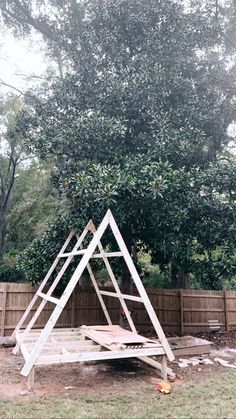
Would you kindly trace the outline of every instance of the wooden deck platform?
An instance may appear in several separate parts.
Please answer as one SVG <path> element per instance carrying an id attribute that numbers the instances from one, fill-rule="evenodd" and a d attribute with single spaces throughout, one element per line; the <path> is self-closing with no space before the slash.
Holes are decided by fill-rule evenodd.
<path id="1" fill-rule="evenodd" d="M 136 357 L 157 356 L 165 355 L 165 351 L 160 343 L 143 337 L 135 333 L 124 330 L 118 326 L 101 326 L 61 329 L 55 329 L 51 332 L 50 336 L 42 349 L 40 354 L 37 358 L 34 365 L 46 365 L 62 363 L 90 361 Z M 26 362 L 27 361 L 40 335 L 42 330 L 38 329 L 34 329 L 29 332 L 23 343 L 20 342 L 23 331 L 16 332 L 16 340 L 20 347 L 21 352 Z"/>

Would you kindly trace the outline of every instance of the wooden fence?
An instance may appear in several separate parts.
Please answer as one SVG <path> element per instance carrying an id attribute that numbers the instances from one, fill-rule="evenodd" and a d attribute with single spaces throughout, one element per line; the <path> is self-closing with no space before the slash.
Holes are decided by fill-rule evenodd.
<path id="1" fill-rule="evenodd" d="M 236 329 L 236 291 L 179 290 L 173 289 L 169 290 L 165 289 L 147 289 L 148 294 L 153 306 L 165 332 L 180 334 L 188 334 L 200 332 L 209 331 L 208 320 L 218 320 L 221 328 L 227 330 Z M 0 315 L 1 335 L 10 335 L 32 298 L 37 289 L 28 284 L 6 283 L 0 283 Z M 94 324 L 105 324 L 105 318 L 94 290 L 83 290 L 77 287 L 57 323 L 57 327 L 74 327 L 83 324 L 91 325 Z M 141 332 L 152 330 L 148 316 L 142 304 L 138 302 L 132 302 L 131 308 L 133 309 L 132 316 L 137 328 Z M 120 309 L 118 300 L 114 298 L 103 296 L 114 323 L 119 323 Z M 35 327 L 40 328 L 44 326 L 54 307 L 52 303 L 48 302 L 40 316 Z M 35 311 L 37 307 L 31 312 L 31 316 Z"/>

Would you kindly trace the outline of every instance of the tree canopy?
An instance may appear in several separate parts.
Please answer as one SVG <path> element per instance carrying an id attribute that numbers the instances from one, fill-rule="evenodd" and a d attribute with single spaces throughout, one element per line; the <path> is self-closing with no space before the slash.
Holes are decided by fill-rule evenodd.
<path id="1" fill-rule="evenodd" d="M 32 27 L 46 38 L 48 52 L 53 56 L 60 54 L 60 79 L 55 83 L 48 84 L 48 92 L 41 95 L 29 94 L 27 99 L 31 110 L 21 115 L 19 122 L 21 131 L 28 139 L 28 147 L 44 159 L 53 158 L 54 169 L 52 175 L 53 185 L 69 200 L 71 213 L 82 225 L 90 216 L 98 223 L 108 207 L 114 212 L 129 250 L 146 248 L 163 270 L 170 266 L 173 285 L 185 285 L 190 273 L 195 273 L 213 286 L 219 286 L 222 277 L 235 271 L 233 259 L 235 248 L 235 162 L 226 150 L 230 139 L 227 133 L 228 126 L 235 120 L 235 77 L 233 32 L 235 17 L 231 2 L 197 1 L 188 7 L 184 2 L 171 0 L 149 0 L 145 1 L 127 0 L 102 0 L 57 2 L 53 1 L 41 2 L 47 9 L 37 7 L 35 2 L 22 2 L 14 0 L 1 7 L 6 23 L 18 31 L 29 32 Z M 123 271 L 123 280 L 128 278 Z"/>

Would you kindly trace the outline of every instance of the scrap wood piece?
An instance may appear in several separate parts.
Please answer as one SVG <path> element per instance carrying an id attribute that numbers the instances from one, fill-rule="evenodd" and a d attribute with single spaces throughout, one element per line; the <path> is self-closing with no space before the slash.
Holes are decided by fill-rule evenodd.
<path id="1" fill-rule="evenodd" d="M 212 365 L 214 363 L 208 358 L 197 357 L 194 357 L 190 358 L 185 358 L 187 359 L 180 358 L 178 364 L 180 368 L 184 368 L 190 366 L 188 365 L 196 366 L 200 364 L 208 365 Z"/>
<path id="2" fill-rule="evenodd" d="M 213 342 L 203 339 L 191 336 L 192 335 L 185 335 L 187 336 L 179 337 L 171 337 L 167 339 L 173 352 L 176 356 L 187 356 L 200 355 L 210 353 Z"/>
<path id="3" fill-rule="evenodd" d="M 196 366 L 200 364 L 200 360 L 196 358 L 190 358 L 184 359 L 180 358 L 179 360 L 182 367 L 189 366 L 189 364 L 193 366 Z"/>
<path id="4" fill-rule="evenodd" d="M 108 326 L 81 326 L 80 332 L 89 338 L 111 349 L 113 345 L 121 345 L 120 347 L 121 349 L 127 347 L 124 345 L 129 345 L 136 346 L 134 345 L 145 347 L 161 347 L 160 343 L 148 339 L 138 334 L 124 329 L 117 325 L 110 325 Z"/>
<path id="5" fill-rule="evenodd" d="M 188 363 L 180 362 L 179 361 L 178 366 L 181 368 L 185 368 L 189 366 Z"/>
<path id="6" fill-rule="evenodd" d="M 205 365 L 212 365 L 215 363 L 213 361 L 208 358 L 203 358 L 205 359 L 202 359 L 201 363 L 203 363 Z"/>
<path id="7" fill-rule="evenodd" d="M 225 367 L 233 368 L 236 369 L 236 365 L 232 364 L 229 364 L 229 362 L 220 358 L 214 358 L 214 361 L 219 363 L 221 365 Z"/>

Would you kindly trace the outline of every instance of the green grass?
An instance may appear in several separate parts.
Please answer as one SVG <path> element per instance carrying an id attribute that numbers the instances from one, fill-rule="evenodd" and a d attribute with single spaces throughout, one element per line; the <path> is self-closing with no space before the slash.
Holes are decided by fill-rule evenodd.
<path id="1" fill-rule="evenodd" d="M 119 396 L 109 395 L 109 389 L 107 394 L 102 397 L 94 395 L 83 396 L 78 395 L 73 399 L 66 399 L 59 396 L 56 398 L 46 398 L 39 400 L 7 400 L 0 399 L 0 418 L 67 418 L 95 418 L 103 419 L 144 418 L 142 419 L 154 418 L 236 418 L 236 374 L 234 370 L 226 374 L 213 379 L 188 383 L 174 384 L 172 393 L 168 395 L 162 395 L 157 392 L 154 385 L 142 383 L 144 385 L 135 388 L 135 379 L 132 387 L 125 395 Z"/>

